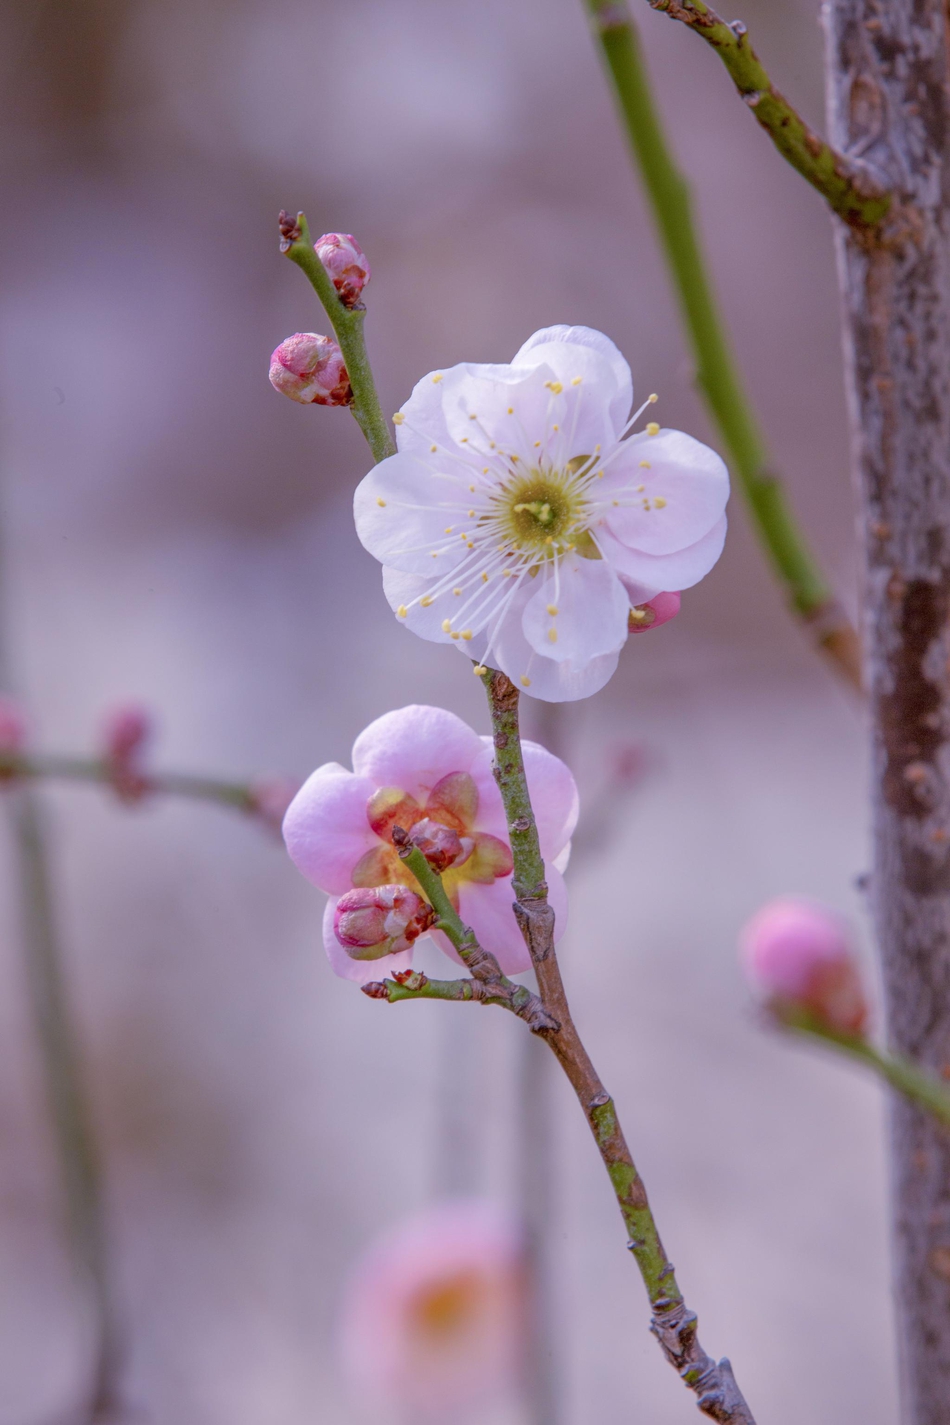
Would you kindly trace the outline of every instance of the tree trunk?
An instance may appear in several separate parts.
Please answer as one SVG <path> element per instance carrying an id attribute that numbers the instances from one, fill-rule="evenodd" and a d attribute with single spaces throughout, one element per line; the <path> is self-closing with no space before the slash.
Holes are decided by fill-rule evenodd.
<path id="1" fill-rule="evenodd" d="M 866 562 L 865 629 L 873 731 L 873 910 L 884 970 L 888 1037 L 893 1048 L 938 1073 L 950 1073 L 950 447 L 950 246 L 947 211 L 950 188 L 950 110 L 947 0 L 828 0 L 829 90 L 834 143 L 877 169 L 896 192 L 884 231 L 872 237 L 840 225 L 838 236 L 852 420 Z M 891 1110 L 896 1285 L 906 1425 L 945 1425 L 950 1419 L 950 1134 L 902 1100 Z"/>

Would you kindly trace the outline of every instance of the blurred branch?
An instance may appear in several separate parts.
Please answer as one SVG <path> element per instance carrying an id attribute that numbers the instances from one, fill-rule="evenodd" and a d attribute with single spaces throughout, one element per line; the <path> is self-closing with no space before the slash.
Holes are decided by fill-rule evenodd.
<path id="1" fill-rule="evenodd" d="M 305 215 L 299 212 L 295 220 L 282 210 L 280 217 L 281 249 L 308 277 L 329 318 L 342 353 L 353 394 L 351 408 L 377 463 L 395 453 L 395 447 L 380 405 L 365 345 L 363 330 L 365 310 L 360 304 L 348 308 L 341 300 L 326 270 L 316 254 Z"/>
<path id="2" fill-rule="evenodd" d="M 554 913 L 548 903 L 544 864 L 524 769 L 519 728 L 519 693 L 504 674 L 491 670 L 484 678 L 491 711 L 496 777 L 505 809 L 514 864 L 514 912 L 530 949 L 543 1007 L 557 1026 L 540 1031 L 559 1061 L 581 1104 L 611 1181 L 629 1237 L 629 1248 L 635 1257 L 653 1310 L 652 1326 L 665 1355 L 697 1398 L 700 1410 L 725 1425 L 754 1425 L 753 1417 L 736 1384 L 729 1361 L 714 1362 L 698 1343 L 696 1315 L 687 1308 L 662 1244 L 645 1189 L 619 1125 L 613 1101 L 600 1080 L 573 1023 L 562 982 L 553 941 Z"/>
<path id="3" fill-rule="evenodd" d="M 790 508 L 781 480 L 773 471 L 764 438 L 743 387 L 713 290 L 692 214 L 689 188 L 669 148 L 649 83 L 638 36 L 626 0 L 584 0 L 615 91 L 626 133 L 649 200 L 696 362 L 696 378 L 748 504 L 758 536 L 786 592 L 790 606 L 813 641 L 851 685 L 861 687 L 861 657 L 858 636 L 831 591 Z"/>
<path id="4" fill-rule="evenodd" d="M 865 166 L 840 153 L 810 127 L 773 84 L 752 46 L 745 26 L 741 21 L 725 22 L 705 0 L 647 0 L 652 7 L 687 25 L 717 51 L 737 90 L 779 152 L 823 197 L 831 209 L 849 225 L 861 231 L 879 228 L 890 208 L 894 196 Z"/>

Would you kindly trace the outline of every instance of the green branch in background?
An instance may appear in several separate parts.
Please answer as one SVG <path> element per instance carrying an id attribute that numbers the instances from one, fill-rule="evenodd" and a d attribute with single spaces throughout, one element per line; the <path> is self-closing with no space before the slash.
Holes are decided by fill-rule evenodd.
<path id="1" fill-rule="evenodd" d="M 667 143 L 649 84 L 638 35 L 625 0 L 584 0 L 615 91 L 627 136 L 651 205 L 696 363 L 696 378 L 753 518 L 754 526 L 787 595 L 791 607 L 813 639 L 851 685 L 862 686 L 859 639 L 827 583 L 792 512 L 781 482 L 771 468 L 765 442 L 742 383 L 718 307 L 692 215 L 689 189 Z"/>
<path id="2" fill-rule="evenodd" d="M 363 330 L 366 310 L 360 305 L 346 306 L 338 295 L 331 279 L 315 251 L 305 215 L 301 212 L 294 219 L 282 211 L 280 217 L 281 249 L 308 277 L 328 316 L 343 357 L 353 394 L 351 409 L 378 463 L 395 453 L 395 447 L 380 405 L 365 345 Z"/>
<path id="3" fill-rule="evenodd" d="M 839 152 L 813 130 L 775 87 L 752 47 L 745 26 L 740 21 L 726 22 L 703 0 L 647 0 L 653 9 L 662 11 L 691 28 L 718 52 L 738 91 L 783 157 L 822 195 L 832 210 L 849 225 L 860 230 L 874 230 L 884 221 L 892 202 L 892 195 L 865 167 Z"/>

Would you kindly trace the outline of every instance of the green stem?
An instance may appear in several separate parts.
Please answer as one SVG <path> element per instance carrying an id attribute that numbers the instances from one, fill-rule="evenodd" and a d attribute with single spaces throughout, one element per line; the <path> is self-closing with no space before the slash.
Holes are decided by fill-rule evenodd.
<path id="1" fill-rule="evenodd" d="M 775 87 L 751 45 L 745 26 L 740 22 L 726 23 L 705 0 L 649 0 L 650 6 L 686 24 L 716 50 L 740 94 L 783 157 L 820 193 L 832 210 L 849 225 L 865 232 L 879 228 L 891 207 L 894 195 L 879 184 L 865 169 L 852 162 L 807 125 L 795 109 Z"/>
<path id="2" fill-rule="evenodd" d="M 880 1049 L 860 1037 L 838 1033 L 822 1025 L 818 1020 L 804 1014 L 800 1017 L 789 1018 L 783 1015 L 782 1022 L 795 1032 L 830 1045 L 845 1055 L 869 1067 L 907 1099 L 916 1103 L 944 1123 L 950 1125 L 950 1091 L 910 1062 Z"/>
<path id="3" fill-rule="evenodd" d="M 792 512 L 782 484 L 771 468 L 766 443 L 744 389 L 721 317 L 692 214 L 689 188 L 669 148 L 650 86 L 638 35 L 625 0 L 584 0 L 612 82 L 626 134 L 648 196 L 695 359 L 697 380 L 752 515 L 761 542 L 786 591 L 792 608 L 851 682 L 860 685 L 860 657 L 856 635 L 839 608 Z"/>
<path id="4" fill-rule="evenodd" d="M 311 283 L 329 318 L 342 353 L 353 394 L 351 409 L 378 463 L 395 453 L 395 446 L 381 409 L 365 345 L 363 327 L 366 313 L 362 306 L 347 307 L 340 299 L 331 279 L 316 254 L 305 215 L 298 212 L 295 226 L 282 218 L 282 230 L 289 233 L 282 243 L 282 251 L 301 268 Z"/>
<path id="5" fill-rule="evenodd" d="M 115 775 L 108 763 L 102 760 L 56 754 L 0 755 L 0 781 L 8 779 L 81 781 L 109 786 L 115 782 Z M 213 802 L 251 813 L 256 810 L 256 794 L 252 784 L 192 774 L 171 772 L 142 774 L 143 795 L 166 795 Z"/>

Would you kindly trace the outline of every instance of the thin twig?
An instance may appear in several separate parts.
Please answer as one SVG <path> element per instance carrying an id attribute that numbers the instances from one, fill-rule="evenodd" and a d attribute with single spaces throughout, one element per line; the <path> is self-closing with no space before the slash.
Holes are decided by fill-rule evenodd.
<path id="1" fill-rule="evenodd" d="M 738 1388 L 728 1359 L 717 1363 L 704 1352 L 697 1338 L 697 1317 L 687 1307 L 662 1244 L 645 1189 L 619 1125 L 613 1101 L 598 1076 L 573 1023 L 560 974 L 553 941 L 554 915 L 549 903 L 537 827 L 527 787 L 520 740 L 518 692 L 505 675 L 491 669 L 484 677 L 492 719 L 496 778 L 505 808 L 514 863 L 513 887 L 516 898 L 514 909 L 531 954 L 543 1006 L 558 1027 L 540 1031 L 554 1052 L 581 1103 L 611 1181 L 629 1237 L 629 1248 L 636 1260 L 653 1310 L 652 1328 L 667 1358 L 697 1397 L 699 1408 L 713 1419 L 733 1425 L 754 1425 L 753 1417 Z"/>
<path id="2" fill-rule="evenodd" d="M 179 796 L 190 799 L 211 801 L 251 813 L 257 812 L 257 793 L 252 783 L 236 782 L 193 774 L 171 772 L 167 773 L 144 773 L 137 780 L 137 794 L 142 797 L 153 795 Z M 57 754 L 41 754 L 17 755 L 2 753 L 0 757 L 0 780 L 59 780 L 89 782 L 109 786 L 116 782 L 115 772 L 105 760 Z"/>
<path id="3" fill-rule="evenodd" d="M 295 220 L 282 210 L 280 217 L 281 251 L 297 264 L 309 279 L 329 318 L 342 353 L 353 394 L 351 409 L 371 449 L 377 463 L 395 453 L 395 447 L 380 405 L 362 331 L 366 312 L 360 303 L 347 308 L 338 295 L 332 281 L 315 252 L 305 215 L 299 212 Z"/>
<path id="4" fill-rule="evenodd" d="M 810 638 L 851 685 L 861 688 L 861 657 L 858 637 L 827 583 L 788 502 L 784 487 L 776 474 L 733 355 L 692 214 L 689 187 L 669 147 L 651 89 L 637 31 L 626 0 L 584 0 L 614 88 L 626 134 L 648 196 L 695 359 L 697 383 L 719 432 L 731 465 L 747 501 L 759 539 L 787 593 L 790 606 Z"/>
<path id="5" fill-rule="evenodd" d="M 774 85 L 751 45 L 745 25 L 741 21 L 725 22 L 705 0 L 647 0 L 653 9 L 662 11 L 691 28 L 717 51 L 738 91 L 783 157 L 819 192 L 833 211 L 855 230 L 868 231 L 880 228 L 892 204 L 893 195 L 866 166 L 838 151 L 812 129 Z"/>

